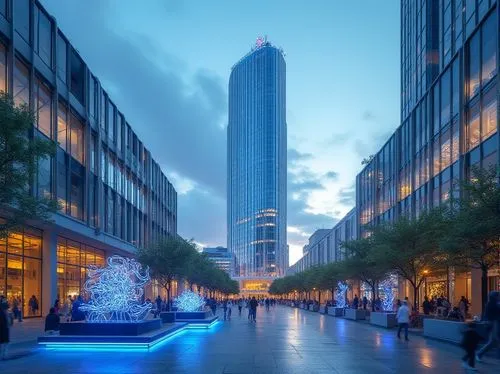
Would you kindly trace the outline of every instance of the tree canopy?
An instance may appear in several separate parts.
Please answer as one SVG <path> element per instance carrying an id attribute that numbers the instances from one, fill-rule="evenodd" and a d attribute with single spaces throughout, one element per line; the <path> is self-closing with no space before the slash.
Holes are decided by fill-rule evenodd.
<path id="1" fill-rule="evenodd" d="M 37 175 L 38 163 L 51 157 L 55 154 L 56 147 L 54 142 L 40 136 L 33 136 L 33 124 L 35 120 L 34 114 L 25 106 L 16 107 L 11 97 L 4 92 L 0 92 L 0 206 L 5 214 L 0 223 L 0 237 L 5 237 L 10 229 L 14 229 L 28 220 L 49 220 L 52 213 L 57 210 L 57 202 L 49 195 L 35 193 L 34 183 Z"/>

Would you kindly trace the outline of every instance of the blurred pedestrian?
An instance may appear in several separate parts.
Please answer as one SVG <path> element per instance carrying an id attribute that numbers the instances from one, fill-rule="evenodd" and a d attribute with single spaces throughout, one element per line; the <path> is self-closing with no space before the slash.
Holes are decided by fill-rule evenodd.
<path id="1" fill-rule="evenodd" d="M 8 307 L 8 303 L 2 300 L 0 303 L 0 360 L 4 360 L 7 355 L 7 347 L 10 341 L 9 330 L 10 327 L 9 320 L 7 313 Z"/>
<path id="2" fill-rule="evenodd" d="M 488 341 L 478 352 L 476 358 L 477 361 L 481 361 L 482 356 L 488 351 L 496 345 L 498 346 L 500 337 L 500 293 L 497 291 L 491 291 L 489 294 L 489 298 L 485 310 L 485 319 L 487 320 L 489 327 L 489 337 Z"/>
<path id="3" fill-rule="evenodd" d="M 405 341 L 408 341 L 408 330 L 410 313 L 407 300 L 404 300 L 402 305 L 401 306 L 398 310 L 396 316 L 398 324 L 398 329 L 397 336 L 399 340 L 400 338 L 401 331 L 404 327 L 405 337 Z"/>
<path id="4" fill-rule="evenodd" d="M 466 355 L 462 359 L 464 368 L 475 371 L 475 360 L 476 350 L 478 346 L 479 342 L 481 338 L 476 329 L 476 324 L 473 322 L 468 324 L 466 329 L 463 335 L 462 346 L 466 352 Z"/>

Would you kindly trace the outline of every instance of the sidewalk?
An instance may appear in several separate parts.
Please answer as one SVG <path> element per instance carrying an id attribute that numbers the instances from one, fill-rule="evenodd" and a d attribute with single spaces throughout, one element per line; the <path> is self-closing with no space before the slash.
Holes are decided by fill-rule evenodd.
<path id="1" fill-rule="evenodd" d="M 14 321 L 14 325 L 10 327 L 10 342 L 8 348 L 8 360 L 14 359 L 34 354 L 37 347 L 37 337 L 44 334 L 44 322 L 43 318 L 33 318 L 31 319 L 24 319 L 23 322 Z"/>

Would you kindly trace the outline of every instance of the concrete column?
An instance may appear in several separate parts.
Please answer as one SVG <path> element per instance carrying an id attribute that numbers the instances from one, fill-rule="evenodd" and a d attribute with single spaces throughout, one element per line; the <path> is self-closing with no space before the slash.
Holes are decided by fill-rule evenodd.
<path id="1" fill-rule="evenodd" d="M 45 230 L 43 233 L 43 242 L 42 249 L 43 247 L 42 260 L 42 295 L 41 312 L 43 316 L 48 314 L 50 307 L 52 307 L 57 297 L 57 233 L 51 230 Z"/>
<path id="2" fill-rule="evenodd" d="M 481 298 L 481 279 L 482 273 L 480 269 L 473 268 L 471 271 L 471 295 L 469 300 L 471 304 L 470 308 L 470 312 L 472 315 L 476 315 L 480 316 L 482 311 Z"/>

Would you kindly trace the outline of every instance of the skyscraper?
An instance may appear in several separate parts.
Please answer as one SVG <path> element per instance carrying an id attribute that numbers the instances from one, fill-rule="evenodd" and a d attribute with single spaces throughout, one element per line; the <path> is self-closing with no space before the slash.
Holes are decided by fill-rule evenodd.
<path id="1" fill-rule="evenodd" d="M 283 274 L 288 264 L 285 263 L 287 247 L 286 240 L 286 187 L 287 169 L 286 86 L 286 65 L 283 52 L 265 39 L 259 37 L 253 49 L 233 66 L 229 83 L 228 163 L 228 248 L 236 257 L 236 275 L 244 277 L 261 276 L 278 276 Z"/>

